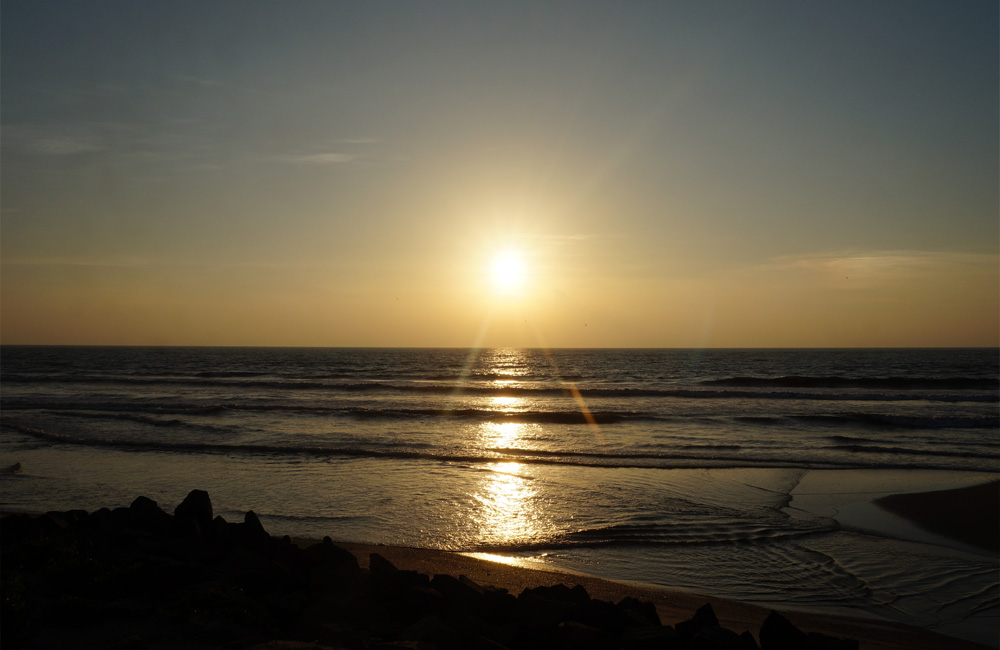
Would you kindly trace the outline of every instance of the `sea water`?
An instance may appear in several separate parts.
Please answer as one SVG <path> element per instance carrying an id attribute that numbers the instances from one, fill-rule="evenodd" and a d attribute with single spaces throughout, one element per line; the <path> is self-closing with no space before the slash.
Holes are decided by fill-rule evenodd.
<path id="1" fill-rule="evenodd" d="M 473 552 L 765 604 L 882 617 L 994 642 L 1000 598 L 995 553 L 912 533 L 901 524 L 868 525 L 857 513 L 881 494 L 960 487 L 1000 476 L 1000 355 L 996 349 L 774 350 L 554 350 L 10 347 L 0 350 L 3 465 L 21 464 L 21 471 L 2 474 L 0 508 L 39 511 L 125 505 L 142 493 L 170 510 L 193 488 L 209 490 L 217 513 L 231 520 L 252 508 L 272 533 Z"/>

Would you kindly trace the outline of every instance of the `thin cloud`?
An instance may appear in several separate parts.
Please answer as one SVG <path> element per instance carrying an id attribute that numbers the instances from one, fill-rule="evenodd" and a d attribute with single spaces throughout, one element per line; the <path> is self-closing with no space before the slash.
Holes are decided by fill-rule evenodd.
<path id="1" fill-rule="evenodd" d="M 191 75 L 182 75 L 173 75 L 172 79 L 177 82 L 196 85 L 205 88 L 218 88 L 227 87 L 228 84 L 216 80 L 199 77 Z"/>
<path id="2" fill-rule="evenodd" d="M 5 139 L 19 149 L 36 155 L 47 156 L 65 156 L 83 153 L 104 151 L 107 146 L 104 138 L 97 134 L 76 129 L 68 129 L 48 131 L 31 128 L 18 128 L 14 129 L 6 129 Z"/>
<path id="3" fill-rule="evenodd" d="M 1000 255 L 955 251 L 887 250 L 860 251 L 854 250 L 829 253 L 820 253 L 777 258 L 762 266 L 764 270 L 811 275 L 839 280 L 851 280 L 853 283 L 840 285 L 845 288 L 858 287 L 901 279 L 957 272 L 977 273 L 983 271 L 994 272 L 1000 262 Z"/>
<path id="4" fill-rule="evenodd" d="M 329 152 L 325 153 L 271 156 L 267 159 L 279 162 L 300 165 L 328 165 L 349 163 L 357 159 L 353 155 L 336 152 Z"/>

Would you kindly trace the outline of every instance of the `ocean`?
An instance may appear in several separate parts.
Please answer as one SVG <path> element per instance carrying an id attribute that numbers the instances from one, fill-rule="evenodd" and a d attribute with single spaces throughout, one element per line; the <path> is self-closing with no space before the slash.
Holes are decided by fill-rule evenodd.
<path id="1" fill-rule="evenodd" d="M 570 570 L 781 607 L 879 617 L 997 644 L 1000 598 L 997 554 L 928 533 L 869 504 L 876 496 L 966 486 L 1000 477 L 1000 354 L 997 349 L 628 350 L 65 347 L 4 346 L 0 351 L 0 448 L 6 468 L 20 462 L 20 471 L 0 474 L 0 508 L 13 512 L 125 506 L 143 494 L 170 510 L 195 488 L 209 491 L 217 514 L 233 521 L 252 508 L 272 534 L 452 550 L 520 564 Z"/>

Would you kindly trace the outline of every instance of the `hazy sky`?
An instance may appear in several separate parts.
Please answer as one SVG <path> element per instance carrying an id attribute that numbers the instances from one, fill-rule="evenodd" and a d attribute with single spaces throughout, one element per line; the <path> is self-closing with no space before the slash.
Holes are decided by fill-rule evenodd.
<path id="1" fill-rule="evenodd" d="M 2 342 L 11 343 L 378 346 L 855 346 L 996 345 L 1000 339 L 1000 208 L 998 204 L 998 4 L 990 1 L 770 2 L 49 2 L 4 0 L 0 9 L 2 156 Z M 502 291 L 490 275 L 495 255 L 507 252 L 521 264 L 521 286 Z"/>

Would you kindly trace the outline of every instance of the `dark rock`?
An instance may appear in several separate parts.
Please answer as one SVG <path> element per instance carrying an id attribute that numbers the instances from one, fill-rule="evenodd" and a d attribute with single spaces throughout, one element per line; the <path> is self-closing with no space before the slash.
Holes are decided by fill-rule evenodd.
<path id="1" fill-rule="evenodd" d="M 85 510 L 77 509 L 63 513 L 70 518 L 74 525 L 80 525 L 85 524 L 90 514 Z"/>
<path id="2" fill-rule="evenodd" d="M 0 520 L 0 535 L 5 546 L 19 542 L 27 538 L 35 536 L 37 528 L 36 523 L 33 518 L 25 514 L 8 515 Z"/>
<path id="3" fill-rule="evenodd" d="M 415 641 L 425 644 L 429 643 L 443 650 L 463 647 L 462 639 L 460 635 L 448 626 L 438 617 L 434 615 L 429 615 L 419 620 L 399 633 L 398 640 L 403 641 Z"/>
<path id="4" fill-rule="evenodd" d="M 57 534 L 68 530 L 72 524 L 71 520 L 66 514 L 61 512 L 51 511 L 38 518 L 38 524 L 40 528 L 48 533 L 53 533 Z"/>
<path id="5" fill-rule="evenodd" d="M 548 599 L 530 592 L 534 590 L 526 589 L 517 599 L 513 615 L 515 620 L 537 627 L 554 627 L 565 620 L 577 605 L 571 602 Z"/>
<path id="6" fill-rule="evenodd" d="M 457 632 L 465 639 L 474 639 L 480 636 L 485 636 L 491 638 L 496 638 L 500 637 L 499 627 L 474 613 L 450 607 L 446 607 L 441 613 L 442 620 L 451 628 Z"/>
<path id="7" fill-rule="evenodd" d="M 590 596 L 582 585 L 577 585 L 571 588 L 563 584 L 548 586 L 542 586 L 534 588 L 526 588 L 520 596 L 533 595 L 552 601 L 568 603 L 581 604 L 590 600 Z"/>
<path id="8" fill-rule="evenodd" d="M 201 536 L 210 536 L 212 531 L 213 511 L 211 501 L 207 492 L 200 490 L 192 490 L 175 509 L 174 516 L 175 525 L 182 534 L 193 534 Z"/>
<path id="9" fill-rule="evenodd" d="M 233 525 L 229 527 L 229 532 L 232 543 L 261 553 L 265 552 L 271 543 L 271 537 L 266 531 L 254 512 L 252 510 L 246 512 L 242 523 Z"/>
<path id="10" fill-rule="evenodd" d="M 458 578 L 448 575 L 435 575 L 429 585 L 439 592 L 450 606 L 469 611 L 478 611 L 484 608 L 484 592 L 481 588 L 477 590 L 471 585 Z"/>
<path id="11" fill-rule="evenodd" d="M 430 586 L 430 576 L 409 570 L 400 570 L 378 553 L 370 553 L 369 570 L 374 588 L 380 592 L 400 591 L 410 588 L 426 588 Z"/>
<path id="12" fill-rule="evenodd" d="M 329 564 L 339 566 L 349 566 L 356 570 L 360 568 L 356 557 L 348 551 L 332 543 L 327 536 L 322 543 L 313 545 L 308 547 L 304 551 L 311 568 L 318 566 Z"/>
<path id="13" fill-rule="evenodd" d="M 555 633 L 551 636 L 551 640 L 556 647 L 576 648 L 583 650 L 599 650 L 613 646 L 614 635 L 603 629 L 599 629 L 578 621 L 565 621 L 558 626 Z"/>
<path id="14" fill-rule="evenodd" d="M 122 529 L 132 526 L 132 512 L 130 508 L 126 507 L 119 507 L 111 510 L 111 518 L 117 528 Z"/>
<path id="15" fill-rule="evenodd" d="M 130 635 L 109 646 L 109 650 L 146 650 L 150 647 L 142 638 L 137 635 Z"/>
<path id="16" fill-rule="evenodd" d="M 690 641 L 688 646 L 690 650 L 743 650 L 743 640 L 739 634 L 725 628 L 718 626 L 706 626 L 699 629 Z"/>
<path id="17" fill-rule="evenodd" d="M 472 640 L 471 644 L 468 646 L 469 650 L 509 650 L 507 647 L 495 640 L 482 636 L 478 636 Z"/>
<path id="18" fill-rule="evenodd" d="M 103 636 L 107 624 L 130 621 L 120 647 L 263 647 L 271 640 L 282 647 L 325 645 L 341 649 L 368 650 L 394 648 L 507 650 L 620 648 L 624 650 L 758 650 L 752 635 L 723 630 L 709 604 L 674 629 L 662 626 L 653 604 L 626 597 L 616 604 L 592 598 L 582 586 L 555 585 L 526 589 L 516 598 L 503 589 L 481 585 L 465 576 L 428 575 L 398 568 L 380 554 L 372 554 L 369 569 L 362 571 L 354 555 L 329 540 L 304 549 L 270 536 L 252 510 L 236 525 L 214 517 L 208 494 L 195 489 L 170 516 L 149 498 L 139 497 L 127 508 L 49 513 L 40 517 L 9 515 L 0 526 L 4 586 L 0 643 L 7 647 L 107 647 L 115 641 Z M 856 650 L 858 643 L 801 631 L 773 612 L 760 630 L 764 650 Z"/>
<path id="19" fill-rule="evenodd" d="M 676 630 L 679 636 L 685 639 L 691 639 L 702 629 L 709 627 L 720 627 L 719 622 L 710 603 L 707 603 L 697 610 L 692 618 L 686 621 L 681 622 L 676 625 Z"/>
<path id="20" fill-rule="evenodd" d="M 356 557 L 351 553 L 333 544 L 327 536 L 322 544 L 315 544 L 305 549 L 303 555 L 308 586 L 313 592 L 332 591 L 340 593 L 349 592 L 358 588 L 362 579 L 362 574 Z"/>
<path id="21" fill-rule="evenodd" d="M 808 638 L 806 634 L 793 625 L 788 619 L 773 610 L 765 620 L 760 631 L 759 637 L 762 650 L 799 650 L 807 647 Z"/>
<path id="22" fill-rule="evenodd" d="M 860 643 L 856 640 L 851 640 L 828 636 L 820 633 L 811 632 L 807 634 L 807 647 L 811 650 L 858 650 Z"/>
<path id="23" fill-rule="evenodd" d="M 480 585 L 474 581 L 463 574 L 460 574 L 458 579 L 462 584 L 476 592 L 481 595 L 484 595 L 486 591 L 486 587 Z"/>
<path id="24" fill-rule="evenodd" d="M 496 623 L 502 623 L 510 620 L 517 604 L 517 599 L 505 589 L 501 588 L 487 588 L 483 595 L 484 606 L 486 610 L 484 614 L 484 618 L 489 621 Z"/>
<path id="25" fill-rule="evenodd" d="M 652 625 L 662 625 L 657 611 L 653 603 L 646 601 L 640 601 L 637 599 L 629 596 L 624 598 L 618 603 L 618 607 L 623 609 L 647 621 Z"/>
<path id="26" fill-rule="evenodd" d="M 626 628 L 648 625 L 647 621 L 607 601 L 592 599 L 576 606 L 567 617 L 571 620 L 583 623 L 590 627 L 616 635 Z"/>
<path id="27" fill-rule="evenodd" d="M 637 627 L 626 629 L 621 637 L 621 645 L 629 650 L 669 650 L 683 647 L 681 638 L 671 626 L 652 625 L 650 626 Z"/>
<path id="28" fill-rule="evenodd" d="M 377 553 L 371 553 L 369 556 L 369 570 L 373 577 L 386 577 L 394 575 L 399 572 L 399 569 L 384 557 Z"/>
<path id="29" fill-rule="evenodd" d="M 220 572 L 232 579 L 237 585 L 252 592 L 260 594 L 292 590 L 297 589 L 296 581 L 286 568 L 263 555 L 242 547 L 237 546 L 219 562 L 214 566 L 215 570 Z"/>
<path id="30" fill-rule="evenodd" d="M 131 521 L 135 525 L 157 535 L 166 535 L 170 529 L 172 524 L 172 517 L 158 506 L 157 502 L 143 496 L 138 496 L 129 507 Z"/>
<path id="31" fill-rule="evenodd" d="M 446 609 L 447 605 L 441 594 L 436 589 L 415 587 L 406 589 L 398 594 L 398 605 L 402 607 L 408 617 L 417 618 L 432 614 L 440 614 Z"/>

